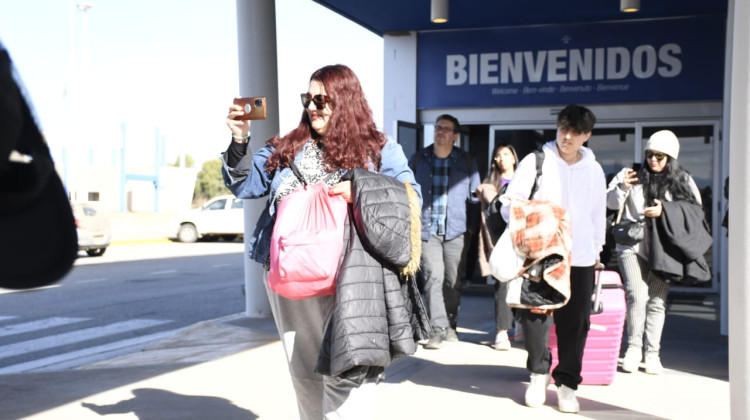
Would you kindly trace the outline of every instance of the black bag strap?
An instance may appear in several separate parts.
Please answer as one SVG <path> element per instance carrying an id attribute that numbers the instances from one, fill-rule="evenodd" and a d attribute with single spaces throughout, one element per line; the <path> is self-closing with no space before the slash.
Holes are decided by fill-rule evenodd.
<path id="1" fill-rule="evenodd" d="M 531 189 L 529 196 L 529 200 L 531 200 L 537 191 L 539 186 L 539 182 L 542 174 L 542 166 L 544 161 L 545 155 L 542 150 L 537 149 L 531 152 L 535 154 L 536 162 L 536 173 L 534 183 Z M 494 212 L 499 212 L 502 204 L 499 199 L 500 196 L 504 194 L 508 184 L 501 187 L 501 188 L 491 202 L 488 208 L 487 213 L 488 215 L 491 211 Z"/>
<path id="2" fill-rule="evenodd" d="M 289 165 L 291 169 L 294 174 L 303 185 L 307 187 L 308 183 L 305 179 L 301 171 L 295 163 L 293 159 L 289 159 Z"/>
<path id="3" fill-rule="evenodd" d="M 534 183 L 531 189 L 529 196 L 530 201 L 538 190 L 539 183 L 542 173 L 542 167 L 545 157 L 544 151 L 536 148 L 533 152 L 535 156 L 536 164 L 536 173 Z"/>
<path id="4" fill-rule="evenodd" d="M 628 199 L 632 188 L 626 191 L 626 194 L 624 200 L 623 198 L 623 203 L 618 210 L 617 217 L 613 220 L 612 225 L 613 226 L 620 224 L 627 202 Z"/>

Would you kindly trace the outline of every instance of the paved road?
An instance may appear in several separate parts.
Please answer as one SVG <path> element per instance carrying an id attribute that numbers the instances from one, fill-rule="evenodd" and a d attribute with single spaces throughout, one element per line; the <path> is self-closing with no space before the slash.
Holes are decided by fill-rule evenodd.
<path id="1" fill-rule="evenodd" d="M 167 337 L 192 324 L 244 311 L 242 243 L 224 243 L 186 244 L 163 242 L 137 245 L 114 245 L 101 257 L 87 257 L 83 253 L 71 272 L 60 282 L 50 287 L 20 292 L 0 291 L 0 374 L 55 370 L 78 366 L 132 351 L 149 343 Z"/>

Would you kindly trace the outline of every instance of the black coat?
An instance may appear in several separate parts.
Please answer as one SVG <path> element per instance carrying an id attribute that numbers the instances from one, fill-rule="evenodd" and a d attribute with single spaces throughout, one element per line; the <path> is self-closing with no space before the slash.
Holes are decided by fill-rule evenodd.
<path id="1" fill-rule="evenodd" d="M 419 213 L 420 209 L 419 199 L 408 184 L 402 184 L 394 178 L 355 168 L 347 174 L 353 185 L 353 203 L 350 209 L 341 266 L 337 276 L 334 310 L 322 344 L 316 371 L 320 374 L 343 377 L 361 383 L 364 378 L 378 376 L 396 357 L 415 353 L 417 340 L 427 338 L 431 331 L 428 318 L 414 280 L 414 274 L 418 268 L 421 248 Z"/>
<path id="2" fill-rule="evenodd" d="M 713 243 L 709 228 L 704 216 L 702 206 L 684 201 L 662 201 L 663 211 L 661 217 L 654 219 L 649 219 L 652 225 L 651 229 L 649 255 L 649 268 L 659 274 L 667 282 L 680 282 L 707 281 L 711 279 L 711 273 L 703 255 Z"/>

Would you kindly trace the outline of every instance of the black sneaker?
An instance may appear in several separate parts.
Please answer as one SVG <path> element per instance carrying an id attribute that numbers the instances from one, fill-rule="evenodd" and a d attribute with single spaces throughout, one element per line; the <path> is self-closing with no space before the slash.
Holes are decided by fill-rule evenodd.
<path id="1" fill-rule="evenodd" d="M 424 346 L 425 349 L 439 349 L 442 347 L 442 343 L 445 338 L 446 334 L 446 329 L 437 327 L 433 329 L 433 333 L 431 337 L 428 341 Z"/>

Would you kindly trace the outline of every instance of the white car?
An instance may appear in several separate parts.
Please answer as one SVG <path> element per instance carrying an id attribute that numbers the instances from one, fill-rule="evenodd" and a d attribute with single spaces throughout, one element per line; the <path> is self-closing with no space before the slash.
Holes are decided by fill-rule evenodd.
<path id="1" fill-rule="evenodd" d="M 85 251 L 89 256 L 96 257 L 103 255 L 110 244 L 111 238 L 111 228 L 108 218 L 96 209 L 95 205 L 91 203 L 72 203 L 71 205 L 75 219 L 77 231 L 79 250 Z"/>
<path id="2" fill-rule="evenodd" d="M 200 239 L 209 240 L 214 240 L 221 238 L 227 241 L 233 240 L 244 235 L 244 222 L 243 201 L 230 194 L 213 198 L 206 203 L 203 207 L 179 214 L 173 219 L 173 238 L 181 242 L 195 242 Z"/>

